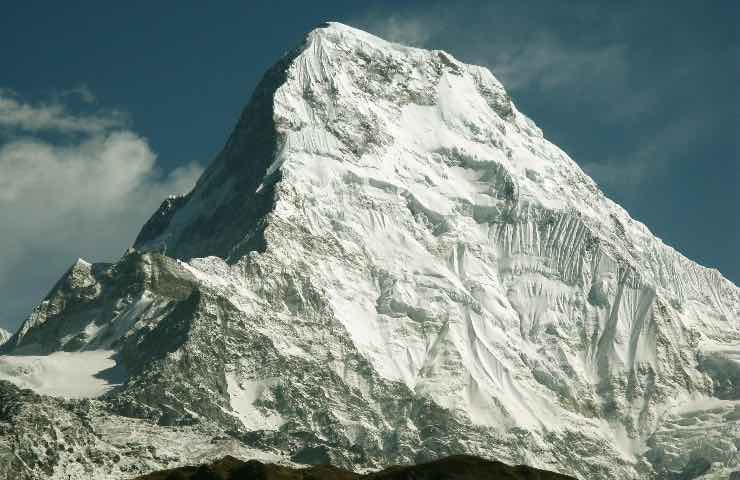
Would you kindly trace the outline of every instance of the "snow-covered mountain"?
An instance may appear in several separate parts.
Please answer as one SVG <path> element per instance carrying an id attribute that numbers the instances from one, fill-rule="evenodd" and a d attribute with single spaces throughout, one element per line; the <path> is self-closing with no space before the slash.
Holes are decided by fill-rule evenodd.
<path id="1" fill-rule="evenodd" d="M 113 478 L 186 462 L 231 454 L 299 463 L 331 462 L 360 469 L 466 453 L 568 473 L 584 479 L 723 478 L 740 466 L 740 290 L 716 271 L 699 266 L 665 244 L 606 197 L 583 171 L 515 107 L 501 83 L 485 68 L 463 64 L 447 53 L 399 46 L 333 22 L 310 32 L 301 46 L 285 56 L 264 76 L 226 145 L 188 196 L 168 198 L 143 228 L 131 250 L 116 264 L 75 263 L 1 351 L 0 378 L 67 399 L 39 397 L 0 381 L 0 399 L 14 407 L 0 410 L 0 471 L 19 476 L 42 472 L 52 478 Z M 51 356 L 88 365 L 86 377 L 74 368 L 52 368 Z M 77 391 L 62 391 L 71 381 Z"/>
<path id="2" fill-rule="evenodd" d="M 4 343 L 9 339 L 12 334 L 8 331 L 2 328 L 0 328 L 0 346 Z"/>

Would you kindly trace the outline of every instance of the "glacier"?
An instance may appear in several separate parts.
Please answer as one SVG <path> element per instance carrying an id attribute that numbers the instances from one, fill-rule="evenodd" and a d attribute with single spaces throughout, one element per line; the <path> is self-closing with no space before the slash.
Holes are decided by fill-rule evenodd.
<path id="1" fill-rule="evenodd" d="M 514 104 L 503 86 L 487 68 L 462 63 L 446 52 L 401 46 L 336 22 L 314 29 L 263 76 L 227 143 L 188 195 L 166 198 L 118 263 L 75 262 L 0 351 L 0 391 L 0 478 L 120 478 L 199 459 L 206 461 L 226 454 L 300 464 L 328 462 L 360 470 L 463 453 L 595 479 L 721 479 L 740 467 L 740 290 L 717 271 L 696 264 L 659 239 L 612 200 Z M 66 358 L 77 380 L 61 380 L 49 365 L 65 370 L 54 358 Z M 96 358 L 85 375 L 71 365 Z"/>

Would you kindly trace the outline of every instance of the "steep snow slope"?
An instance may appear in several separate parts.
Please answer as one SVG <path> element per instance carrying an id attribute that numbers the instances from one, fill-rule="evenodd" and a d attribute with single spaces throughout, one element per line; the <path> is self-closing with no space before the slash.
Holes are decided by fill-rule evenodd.
<path id="1" fill-rule="evenodd" d="M 402 47 L 337 23 L 311 31 L 303 45 L 287 55 L 265 75 L 227 144 L 188 196 L 169 198 L 143 228 L 133 249 L 116 265 L 76 263 L 2 350 L 22 354 L 113 349 L 130 377 L 103 400 L 119 414 L 147 418 L 167 427 L 192 423 L 214 425 L 248 446 L 279 452 L 302 464 L 326 461 L 362 468 L 465 452 L 595 478 L 721 478 L 738 465 L 738 352 L 740 344 L 740 290 L 717 272 L 695 264 L 664 244 L 613 202 L 513 104 L 503 87 L 486 68 L 462 64 L 447 53 Z"/>

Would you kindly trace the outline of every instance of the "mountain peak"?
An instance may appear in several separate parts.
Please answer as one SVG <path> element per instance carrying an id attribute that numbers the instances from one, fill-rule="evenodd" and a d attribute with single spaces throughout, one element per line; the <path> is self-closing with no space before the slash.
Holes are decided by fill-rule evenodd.
<path id="1" fill-rule="evenodd" d="M 262 79 L 227 144 L 188 196 L 167 199 L 142 230 L 135 243 L 135 249 L 160 250 L 179 258 L 214 255 L 235 260 L 249 251 L 265 249 L 261 231 L 274 204 L 274 189 L 289 168 L 283 163 L 287 153 L 297 148 L 343 161 L 367 158 L 391 151 L 404 143 L 393 132 L 401 130 L 401 110 L 411 111 L 415 107 L 438 106 L 439 113 L 471 125 L 478 122 L 495 126 L 487 141 L 494 141 L 509 127 L 536 137 L 542 134 L 530 120 L 516 110 L 501 83 L 485 68 L 461 63 L 445 52 L 424 50 L 391 43 L 363 31 L 333 21 L 312 30 L 303 45 L 280 60 Z M 441 142 L 432 133 L 429 137 L 443 149 L 458 148 L 454 141 Z M 305 164 L 303 171 L 308 176 L 321 161 Z M 234 214 L 236 205 L 246 206 L 241 213 Z M 381 159 L 388 163 L 392 156 Z M 395 157 L 400 163 L 404 157 Z"/>
<path id="2" fill-rule="evenodd" d="M 368 39 L 375 43 L 390 43 L 385 40 L 370 33 L 343 23 L 335 21 L 328 21 L 320 24 L 309 32 L 306 36 L 325 35 L 336 35 L 348 37 L 353 37 L 359 39 Z"/>
<path id="3" fill-rule="evenodd" d="M 413 47 L 407 47 L 400 44 L 393 43 L 360 29 L 335 21 L 328 21 L 319 25 L 307 34 L 307 38 L 322 37 L 330 38 L 338 42 L 350 43 L 359 41 L 381 47 L 392 48 L 402 48 L 407 49 Z"/>
<path id="4" fill-rule="evenodd" d="M 441 50 L 428 50 L 417 47 L 409 46 L 384 39 L 366 31 L 339 22 L 331 21 L 321 24 L 309 32 L 306 36 L 309 41 L 318 37 L 326 39 L 338 44 L 353 45 L 364 45 L 369 48 L 379 49 L 394 50 L 401 52 L 422 52 L 429 51 L 443 55 L 453 63 L 462 64 L 453 55 L 448 52 Z"/>

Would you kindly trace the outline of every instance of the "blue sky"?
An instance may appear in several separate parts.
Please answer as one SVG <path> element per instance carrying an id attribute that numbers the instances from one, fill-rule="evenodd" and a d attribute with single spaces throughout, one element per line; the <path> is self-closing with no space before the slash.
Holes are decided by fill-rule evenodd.
<path id="1" fill-rule="evenodd" d="M 737 284 L 740 280 L 739 164 L 740 46 L 736 25 L 740 17 L 738 2 L 567 2 L 455 2 L 361 2 L 220 2 L 210 7 L 201 2 L 131 2 L 104 5 L 92 2 L 5 5 L 0 20 L 0 195 L 0 326 L 15 328 L 77 256 L 96 261 L 117 259 L 164 196 L 187 188 L 223 144 L 262 73 L 309 30 L 326 20 L 337 20 L 403 43 L 447 50 L 461 60 L 488 66 L 504 82 L 520 109 L 535 120 L 548 138 L 569 153 L 611 196 L 668 243 L 699 263 L 716 267 Z"/>

